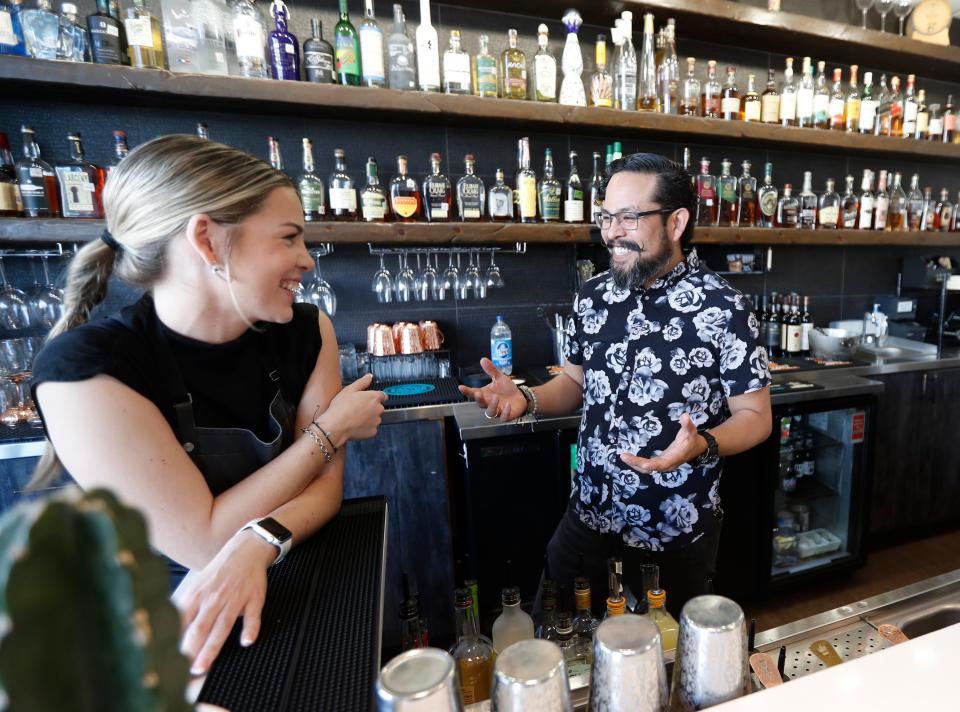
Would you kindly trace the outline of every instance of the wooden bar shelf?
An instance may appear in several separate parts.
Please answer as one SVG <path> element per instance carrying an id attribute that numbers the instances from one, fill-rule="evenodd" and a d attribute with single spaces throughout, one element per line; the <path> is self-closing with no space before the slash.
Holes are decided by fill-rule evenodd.
<path id="1" fill-rule="evenodd" d="M 944 162 L 960 159 L 960 145 L 756 123 L 637 112 L 591 107 L 573 107 L 547 103 L 299 82 L 178 74 L 166 71 L 94 64 L 47 61 L 0 55 L 0 77 L 10 95 L 47 99 L 52 95 L 73 100 L 102 103 L 106 100 L 208 111 L 214 101 L 218 111 L 231 110 L 239 113 L 296 111 L 300 115 L 376 121 L 389 120 L 509 128 L 514 135 L 530 127 L 622 137 L 627 136 L 711 142 L 722 141 L 826 153 L 863 154 Z"/>
<path id="2" fill-rule="evenodd" d="M 306 223 L 307 243 L 360 244 L 368 243 L 402 245 L 455 245 L 511 243 L 570 244 L 595 242 L 599 240 L 599 231 L 587 224 L 553 223 L 549 224 L 495 223 L 392 223 L 336 222 Z M 883 232 L 851 229 L 835 230 L 816 230 L 712 227 L 696 228 L 694 244 L 741 245 L 885 246 L 960 247 L 960 233 L 926 232 Z M 98 238 L 104 228 L 103 220 L 0 218 L 0 243 L 21 243 L 86 242 Z"/>

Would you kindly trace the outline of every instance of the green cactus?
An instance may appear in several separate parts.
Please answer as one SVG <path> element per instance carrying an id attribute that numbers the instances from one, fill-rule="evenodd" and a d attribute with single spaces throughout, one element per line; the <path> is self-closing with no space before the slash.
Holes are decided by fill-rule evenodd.
<path id="1" fill-rule="evenodd" d="M 191 709 L 185 699 L 189 663 L 178 651 L 179 617 L 169 598 L 169 574 L 163 561 L 149 549 L 145 520 L 138 511 L 123 506 L 107 491 L 97 490 L 83 495 L 48 499 L 38 510 L 20 505 L 0 521 L 0 584 L 10 571 L 0 599 L 0 614 L 6 611 L 8 624 L 0 632 L 0 672 L 11 710 L 37 710 L 174 712 Z M 28 525 L 30 534 L 25 546 L 23 540 Z"/>

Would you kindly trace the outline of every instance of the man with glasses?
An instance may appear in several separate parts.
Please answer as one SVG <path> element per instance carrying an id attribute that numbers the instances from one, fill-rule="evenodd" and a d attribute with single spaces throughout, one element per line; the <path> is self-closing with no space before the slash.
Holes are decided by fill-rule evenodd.
<path id="1" fill-rule="evenodd" d="M 494 381 L 483 389 L 460 388 L 477 402 L 487 417 L 508 421 L 523 415 L 561 415 L 583 409 L 578 440 L 576 475 L 569 505 L 547 548 L 551 577 L 569 591 L 574 576 L 588 575 L 593 591 L 607 592 L 606 560 L 614 555 L 623 559 L 624 583 L 641 598 L 640 564 L 658 563 L 669 609 L 678 612 L 687 599 L 709 591 L 714 574 L 722 516 L 718 494 L 722 457 L 749 449 L 768 438 L 772 425 L 767 354 L 759 342 L 759 326 L 746 298 L 700 262 L 695 249 L 686 250 L 692 237 L 696 204 L 689 174 L 674 162 L 655 154 L 634 154 L 613 162 L 607 172 L 597 224 L 610 255 L 610 269 L 585 283 L 574 301 L 574 312 L 567 325 L 564 372 L 539 388 L 517 387 L 485 358 L 481 365 Z M 606 596 L 594 595 L 600 604 Z"/>

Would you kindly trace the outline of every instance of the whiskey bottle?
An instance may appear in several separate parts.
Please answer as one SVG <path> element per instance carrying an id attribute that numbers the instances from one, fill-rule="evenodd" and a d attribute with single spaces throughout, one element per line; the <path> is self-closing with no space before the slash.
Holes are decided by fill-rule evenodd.
<path id="1" fill-rule="evenodd" d="M 0 217 L 20 217 L 23 213 L 23 207 L 16 173 L 16 169 L 6 134 L 0 131 Z"/>
<path id="2" fill-rule="evenodd" d="M 235 43 L 237 56 L 237 68 L 241 77 L 268 78 L 267 62 L 265 55 L 266 37 L 267 33 L 263 18 L 259 9 L 252 0 L 236 0 L 232 6 L 233 23 Z"/>
<path id="3" fill-rule="evenodd" d="M 798 197 L 799 207 L 799 223 L 798 227 L 805 229 L 815 229 L 817 222 L 817 214 L 818 200 L 816 195 L 812 189 L 812 172 L 806 171 L 804 175 L 803 189 Z"/>
<path id="4" fill-rule="evenodd" d="M 721 118 L 725 120 L 740 120 L 740 93 L 736 81 L 736 68 L 732 66 L 727 66 L 727 79 L 722 91 L 721 98 Z"/>
<path id="5" fill-rule="evenodd" d="M 417 28 L 416 33 L 418 84 L 421 91 L 439 92 L 441 84 L 438 35 L 431 21 L 430 0 L 420 0 L 420 23 Z"/>
<path id="6" fill-rule="evenodd" d="M 528 95 L 526 60 L 524 52 L 518 48 L 517 29 L 508 29 L 508 46 L 501 54 L 501 72 L 503 79 L 503 97 L 511 99 L 527 99 Z"/>
<path id="7" fill-rule="evenodd" d="M 267 136 L 268 148 L 268 153 L 270 165 L 276 170 L 281 172 L 285 172 L 283 167 L 282 156 L 278 140 L 271 136 Z"/>
<path id="8" fill-rule="evenodd" d="M 798 88 L 794 78 L 793 61 L 793 57 L 787 57 L 785 63 L 784 80 L 780 94 L 779 121 L 782 126 L 797 126 L 797 110 Z"/>
<path id="9" fill-rule="evenodd" d="M 486 193 L 484 183 L 475 173 L 475 156 L 469 153 L 465 157 L 465 175 L 457 181 L 457 202 L 460 221 L 479 221 L 483 218 Z"/>
<path id="10" fill-rule="evenodd" d="M 837 229 L 840 215 L 840 204 L 841 200 L 839 195 L 835 190 L 835 180 L 831 178 L 826 180 L 826 185 L 825 192 L 821 195 L 819 200 L 818 223 L 818 228 Z"/>
<path id="11" fill-rule="evenodd" d="M 936 202 L 932 196 L 933 189 L 929 186 L 925 186 L 923 193 L 923 204 L 921 220 L 919 230 L 924 231 L 934 231 L 936 220 L 935 216 L 936 212 Z"/>
<path id="12" fill-rule="evenodd" d="M 588 197 L 590 209 L 590 221 L 595 224 L 596 218 L 600 211 L 601 205 L 600 194 L 603 188 L 604 176 L 601 160 L 602 160 L 601 154 L 594 151 L 592 155 L 593 167 Z"/>
<path id="13" fill-rule="evenodd" d="M 695 74 L 696 59 L 693 57 L 686 58 L 687 66 L 687 75 L 684 81 L 682 95 L 678 111 L 679 115 L 698 116 L 701 114 L 700 98 L 701 92 L 701 85 Z"/>
<path id="14" fill-rule="evenodd" d="M 861 184 L 861 194 L 859 197 L 859 208 L 856 226 L 859 229 L 864 229 L 869 230 L 874 228 L 872 223 L 875 206 L 875 197 L 872 191 L 873 183 L 873 173 L 868 169 L 864 169 Z"/>
<path id="15" fill-rule="evenodd" d="M 750 175 L 751 161 L 742 161 L 742 173 L 738 181 L 738 226 L 743 227 L 752 227 L 756 226 L 757 186 L 757 179 Z"/>
<path id="16" fill-rule="evenodd" d="M 416 57 L 413 43 L 406 31 L 405 18 L 402 7 L 398 2 L 393 5 L 394 22 L 392 31 L 387 41 L 388 87 L 404 91 L 417 89 L 416 68 Z"/>
<path id="17" fill-rule="evenodd" d="M 858 65 L 852 65 L 850 68 L 850 79 L 844 109 L 844 129 L 848 132 L 856 132 L 858 129 L 860 118 L 862 102 L 857 82 Z"/>
<path id="18" fill-rule="evenodd" d="M 878 179 L 877 192 L 875 196 L 874 203 L 873 230 L 887 230 L 887 218 L 890 201 L 890 197 L 887 191 L 887 170 L 881 170 Z"/>
<path id="19" fill-rule="evenodd" d="M 425 214 L 429 222 L 445 222 L 450 220 L 452 209 L 452 187 L 450 181 L 441 171 L 441 153 L 432 153 L 430 157 L 431 173 L 423 180 L 422 189 Z"/>
<path id="20" fill-rule="evenodd" d="M 549 49 L 548 42 L 548 26 L 542 23 L 538 27 L 538 50 L 534 57 L 534 69 L 535 97 L 537 101 L 552 102 L 557 102 L 557 63 L 556 59 Z"/>
<path id="21" fill-rule="evenodd" d="M 784 185 L 783 193 L 778 202 L 777 206 L 776 227 L 787 228 L 795 228 L 799 227 L 799 201 L 792 194 L 792 185 L 788 183 Z"/>
<path id="22" fill-rule="evenodd" d="M 271 11 L 276 27 L 268 34 L 268 45 L 272 78 L 278 80 L 285 80 L 300 81 L 300 69 L 299 65 L 300 57 L 298 40 L 288 29 L 289 12 L 283 0 L 273 0 Z"/>
<path id="23" fill-rule="evenodd" d="M 122 25 L 120 21 L 118 4 L 109 0 L 97 0 L 97 12 L 87 17 L 87 26 L 90 34 L 92 58 L 95 63 L 108 64 L 124 64 L 125 50 L 122 34 Z"/>
<path id="24" fill-rule="evenodd" d="M 765 89 L 760 98 L 761 102 L 761 122 L 766 123 L 775 124 L 780 122 L 780 114 L 781 96 L 777 89 L 774 68 L 768 68 L 768 80 Z"/>
<path id="25" fill-rule="evenodd" d="M 144 0 L 133 0 L 133 5 L 127 9 L 126 18 L 124 24 L 130 65 L 136 68 L 147 68 L 164 69 L 165 65 L 160 21 L 144 4 Z"/>
<path id="26" fill-rule="evenodd" d="M 910 190 L 907 195 L 906 202 L 907 229 L 911 231 L 920 231 L 924 205 L 924 198 L 919 189 L 919 175 L 915 173 L 911 178 Z"/>
<path id="27" fill-rule="evenodd" d="M 703 91 L 701 105 L 701 115 L 705 117 L 714 118 L 720 118 L 721 114 L 721 96 L 723 89 L 716 76 L 716 68 L 717 62 L 714 60 L 708 60 L 707 78 L 703 86 Z"/>
<path id="28" fill-rule="evenodd" d="M 104 180 L 102 169 L 85 160 L 80 132 L 68 133 L 71 159 L 56 165 L 56 171 L 60 192 L 61 213 L 64 218 L 103 218 L 102 193 Z"/>
<path id="29" fill-rule="evenodd" d="M 942 109 L 942 105 L 938 103 L 934 103 L 930 105 L 930 115 L 926 140 L 939 142 L 943 140 L 944 126 L 944 121 Z"/>
<path id="30" fill-rule="evenodd" d="M 541 218 L 543 222 L 558 222 L 560 218 L 560 208 L 562 188 L 560 182 L 554 175 L 554 167 L 551 149 L 547 148 L 545 152 L 544 163 L 544 174 L 538 185 L 538 205 Z"/>
<path id="31" fill-rule="evenodd" d="M 859 201 L 854 191 L 854 176 L 848 175 L 845 179 L 845 191 L 841 199 L 841 208 L 840 227 L 847 229 L 851 229 L 855 228 L 859 212 Z"/>
<path id="32" fill-rule="evenodd" d="M 719 211 L 718 226 L 725 227 L 736 226 L 738 222 L 737 209 L 738 205 L 737 194 L 737 178 L 730 173 L 731 162 L 725 158 L 721 162 L 721 174 L 719 178 Z"/>
<path id="33" fill-rule="evenodd" d="M 678 108 L 680 88 L 679 69 L 679 63 L 676 51 L 675 38 L 675 19 L 669 18 L 667 24 L 664 35 L 664 51 L 662 59 L 657 65 L 659 112 L 667 114 L 678 114 Z"/>
<path id="34" fill-rule="evenodd" d="M 330 207 L 329 216 L 335 220 L 348 221 L 357 220 L 357 196 L 353 180 L 347 172 L 345 160 L 345 150 L 339 148 L 334 150 L 335 169 L 330 175 L 328 181 L 328 191 Z"/>
<path id="35" fill-rule="evenodd" d="M 472 64 L 474 95 L 484 97 L 497 97 L 499 93 L 499 76 L 497 59 L 489 51 L 489 37 L 482 33 L 479 37 L 479 52 L 475 56 Z"/>
<path id="36" fill-rule="evenodd" d="M 514 202 L 513 191 L 504 183 L 504 173 L 501 168 L 497 168 L 496 175 L 495 184 L 490 188 L 487 201 L 490 220 L 498 222 L 509 221 L 513 220 L 514 216 Z"/>
<path id="37" fill-rule="evenodd" d="M 366 168 L 367 183 L 360 193 L 361 219 L 366 222 L 384 222 L 387 214 L 387 195 L 379 181 L 379 166 L 374 156 L 367 159 Z"/>
<path id="38" fill-rule="evenodd" d="M 312 17 L 310 21 L 311 27 L 311 37 L 304 42 L 303 49 L 303 59 L 306 81 L 314 83 L 335 83 L 336 79 L 334 53 L 332 45 L 324 40 L 322 34 L 322 25 L 318 17 Z"/>
<path id="39" fill-rule="evenodd" d="M 298 181 L 298 189 L 303 210 L 304 220 L 310 222 L 323 220 L 326 212 L 324 190 L 324 182 L 314 173 L 315 167 L 312 146 L 312 142 L 307 138 L 302 138 L 302 158 L 303 172 Z"/>
<path id="40" fill-rule="evenodd" d="M 41 158 L 40 150 L 35 138 L 34 129 L 24 125 L 21 129 L 23 144 L 23 158 L 16 162 L 15 168 L 26 217 L 39 218 L 59 217 L 60 213 L 57 178 L 53 168 Z"/>
<path id="41" fill-rule="evenodd" d="M 946 232 L 951 228 L 954 206 L 949 199 L 949 191 L 944 187 L 940 192 L 940 198 L 936 206 L 934 221 L 934 229 L 941 232 Z"/>
<path id="42" fill-rule="evenodd" d="M 582 223 L 584 219 L 584 192 L 577 165 L 577 155 L 576 151 L 570 151 L 569 157 L 570 161 L 569 175 L 565 187 L 565 196 L 563 210 L 565 223 Z"/>
<path id="43" fill-rule="evenodd" d="M 817 61 L 817 74 L 814 87 L 814 118 L 813 123 L 815 128 L 822 129 L 828 129 L 830 126 L 830 90 L 827 84 L 824 61 Z"/>
<path id="44" fill-rule="evenodd" d="M 384 65 L 383 32 L 376 20 L 373 5 L 373 0 L 365 0 L 364 17 L 358 29 L 360 52 L 361 79 L 364 86 L 381 88 L 386 86 L 386 74 Z"/>
<path id="45" fill-rule="evenodd" d="M 470 56 L 461 48 L 461 32 L 455 29 L 450 32 L 448 48 L 444 53 L 443 60 L 443 81 L 444 93 L 450 94 L 467 95 L 471 94 L 471 67 Z"/>
<path id="46" fill-rule="evenodd" d="M 490 698 L 493 673 L 494 654 L 492 644 L 479 633 L 471 591 L 467 588 L 458 588 L 455 592 L 455 604 L 457 641 L 451 652 L 457 667 L 457 680 L 460 690 L 461 700 L 464 706 L 474 704 Z"/>
<path id="47" fill-rule="evenodd" d="M 900 91 L 900 78 L 895 76 L 891 80 L 891 88 L 888 103 L 888 109 L 887 113 L 889 118 L 885 135 L 900 137 L 903 135 L 903 129 L 905 106 L 904 98 Z"/>
<path id="48" fill-rule="evenodd" d="M 926 104 L 925 90 L 922 89 L 917 92 L 917 112 L 916 125 L 912 137 L 918 140 L 926 140 L 928 135 L 931 112 L 929 108 Z"/>
<path id="49" fill-rule="evenodd" d="M 915 88 L 915 75 L 911 74 L 907 76 L 907 83 L 906 92 L 903 99 L 903 119 L 900 132 L 893 134 L 894 136 L 908 138 L 913 138 L 916 132 L 919 107 L 918 99 Z"/>
<path id="50" fill-rule="evenodd" d="M 943 139 L 943 143 L 953 143 L 958 134 L 957 129 L 957 110 L 952 100 L 952 95 L 948 95 L 943 107 L 943 120 L 944 124 Z"/>
<path id="51" fill-rule="evenodd" d="M 839 68 L 835 68 L 833 74 L 833 84 L 831 89 L 828 112 L 829 128 L 833 130 L 846 131 L 845 113 L 846 107 L 846 96 L 844 93 L 842 83 L 842 70 Z"/>
<path id="52" fill-rule="evenodd" d="M 717 224 L 719 209 L 716 177 L 710 175 L 710 160 L 704 156 L 700 162 L 700 172 L 696 179 L 695 190 L 698 200 L 696 225 L 702 227 L 711 227 Z"/>
<path id="53" fill-rule="evenodd" d="M 620 21 L 620 33 L 622 37 L 622 48 L 615 67 L 615 94 L 618 98 L 617 109 L 632 111 L 637 110 L 638 85 L 638 59 L 633 42 L 632 19 L 632 11 L 623 11 Z"/>
<path id="54" fill-rule="evenodd" d="M 658 103 L 656 77 L 656 65 L 654 41 L 654 15 L 647 12 L 644 16 L 644 27 L 642 49 L 639 64 L 637 95 L 637 110 L 642 111 L 656 111 Z M 629 35 L 624 41 L 632 39 Z M 630 31 L 632 35 L 632 27 Z"/>
<path id="55" fill-rule="evenodd" d="M 348 0 L 339 0 L 339 19 L 334 32 L 335 67 L 339 83 L 344 85 L 355 86 L 360 86 L 362 78 L 359 37 L 356 29 L 350 21 L 348 11 Z"/>
<path id="56" fill-rule="evenodd" d="M 407 174 L 407 156 L 400 154 L 397 158 L 397 175 L 390 181 L 390 206 L 394 219 L 399 222 L 413 222 L 421 218 L 421 203 L 420 192 L 415 180 Z"/>
<path id="57" fill-rule="evenodd" d="M 796 126 L 810 128 L 814 126 L 814 95 L 815 91 L 810 57 L 804 57 L 803 60 L 801 77 L 797 91 L 796 106 Z"/>
<path id="58" fill-rule="evenodd" d="M 129 151 L 126 133 L 121 130 L 113 130 L 114 144 L 114 160 L 106 169 L 107 177 L 111 173 L 112 169 L 118 165 L 128 155 Z"/>
<path id="59" fill-rule="evenodd" d="M 756 78 L 754 74 L 748 74 L 748 81 L 747 90 L 741 100 L 740 110 L 739 115 L 741 120 L 757 122 L 761 121 L 761 99 L 755 88 Z"/>
<path id="60" fill-rule="evenodd" d="M 890 194 L 888 218 L 889 230 L 894 231 L 906 231 L 908 228 L 907 211 L 907 197 L 902 187 L 901 183 L 902 177 L 900 172 L 894 173 L 893 186 Z"/>
<path id="61" fill-rule="evenodd" d="M 878 86 L 875 91 L 877 98 L 877 116 L 874 125 L 874 135 L 888 135 L 890 119 L 889 108 L 890 91 L 887 86 L 887 79 L 885 74 L 881 74 Z"/>
<path id="62" fill-rule="evenodd" d="M 860 104 L 860 113 L 857 125 L 857 131 L 861 134 L 873 134 L 875 131 L 877 112 L 879 104 L 877 94 L 872 82 L 873 77 L 872 72 L 865 72 L 864 77 L 864 85 L 863 92 Z"/>
<path id="63" fill-rule="evenodd" d="M 519 140 L 518 149 L 518 168 L 516 173 L 514 198 L 515 202 L 515 216 L 519 217 L 520 221 L 526 223 L 532 223 L 537 221 L 537 203 L 538 199 L 536 174 L 530 167 L 530 146 L 528 137 L 524 137 Z"/>
<path id="64" fill-rule="evenodd" d="M 762 227 L 771 228 L 777 225 L 778 191 L 773 183 L 772 176 L 772 163 L 769 162 L 765 164 L 764 173 L 764 183 L 759 189 L 757 194 L 758 216 L 758 224 Z"/>
<path id="65" fill-rule="evenodd" d="M 595 64 L 596 68 L 591 78 L 590 103 L 594 106 L 609 108 L 613 106 L 613 84 L 611 75 L 606 70 L 606 35 L 597 35 L 595 46 Z"/>

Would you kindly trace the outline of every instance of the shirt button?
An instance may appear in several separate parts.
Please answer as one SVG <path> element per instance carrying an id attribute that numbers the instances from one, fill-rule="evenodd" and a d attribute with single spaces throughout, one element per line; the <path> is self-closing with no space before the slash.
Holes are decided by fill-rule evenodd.
<path id="1" fill-rule="evenodd" d="M 619 401 L 618 402 L 619 405 L 623 405 L 623 401 L 621 400 Z"/>

